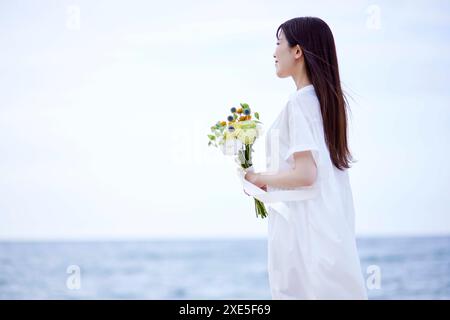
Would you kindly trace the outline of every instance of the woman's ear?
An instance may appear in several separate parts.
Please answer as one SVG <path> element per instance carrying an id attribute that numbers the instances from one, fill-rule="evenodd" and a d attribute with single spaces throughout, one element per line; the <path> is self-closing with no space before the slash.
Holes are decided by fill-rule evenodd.
<path id="1" fill-rule="evenodd" d="M 297 45 L 294 47 L 295 53 L 294 51 L 294 55 L 296 59 L 300 59 L 303 55 L 303 51 L 300 46 L 301 45 Z"/>

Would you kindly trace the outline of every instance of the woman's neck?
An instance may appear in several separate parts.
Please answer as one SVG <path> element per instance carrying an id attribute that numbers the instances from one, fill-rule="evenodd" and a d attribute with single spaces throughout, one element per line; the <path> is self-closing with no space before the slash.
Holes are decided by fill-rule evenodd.
<path id="1" fill-rule="evenodd" d="M 306 71 L 304 67 L 304 64 L 303 64 L 298 67 L 297 72 L 292 75 L 292 77 L 296 85 L 297 89 L 298 90 L 299 90 L 304 87 L 312 84 L 310 80 L 307 75 Z"/>

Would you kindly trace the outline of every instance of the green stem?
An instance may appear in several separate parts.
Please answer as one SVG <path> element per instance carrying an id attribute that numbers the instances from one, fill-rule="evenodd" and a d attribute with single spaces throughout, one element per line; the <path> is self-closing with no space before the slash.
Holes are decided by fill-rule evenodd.
<path id="1" fill-rule="evenodd" d="M 251 153 L 252 149 L 252 144 L 245 144 L 245 149 L 243 153 L 244 157 L 244 163 L 241 163 L 242 168 L 246 169 L 252 165 Z M 255 205 L 256 217 L 266 218 L 267 216 L 267 211 L 263 202 L 255 198 L 254 197 Z M 238 151 L 242 154 L 242 150 Z"/>

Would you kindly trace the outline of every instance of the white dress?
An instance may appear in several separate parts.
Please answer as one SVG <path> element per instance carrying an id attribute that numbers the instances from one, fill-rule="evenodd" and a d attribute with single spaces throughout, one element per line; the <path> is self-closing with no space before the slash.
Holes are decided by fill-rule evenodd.
<path id="1" fill-rule="evenodd" d="M 272 208 L 268 207 L 268 273 L 272 299 L 368 299 L 355 240 L 354 213 L 353 199 L 347 170 L 342 172 L 332 164 L 324 138 L 323 126 L 319 103 L 313 86 L 309 85 L 292 93 L 283 109 L 266 134 L 266 161 L 269 171 L 275 168 L 274 172 L 293 169 L 293 152 L 311 150 L 318 169 L 318 177 L 314 185 L 319 188 L 319 194 L 316 198 L 300 201 L 289 201 L 283 202 L 288 206 L 290 216 L 289 221 Z M 268 192 L 281 189 L 268 186 Z"/>

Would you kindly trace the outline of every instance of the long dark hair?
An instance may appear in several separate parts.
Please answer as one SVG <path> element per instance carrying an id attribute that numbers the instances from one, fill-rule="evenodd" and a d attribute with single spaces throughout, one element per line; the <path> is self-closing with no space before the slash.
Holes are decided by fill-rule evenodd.
<path id="1" fill-rule="evenodd" d="M 328 25 L 322 20 L 316 17 L 298 17 L 289 20 L 281 24 L 278 28 L 276 34 L 277 39 L 279 39 L 279 33 L 281 28 L 288 43 L 291 48 L 299 45 L 303 52 L 307 75 L 314 87 L 319 101 L 323 120 L 324 134 L 332 162 L 338 169 L 342 170 L 350 168 L 350 162 L 354 162 L 348 146 L 347 129 L 347 112 L 348 102 L 342 90 L 340 80 L 337 57 L 334 39 L 333 35 Z"/>

